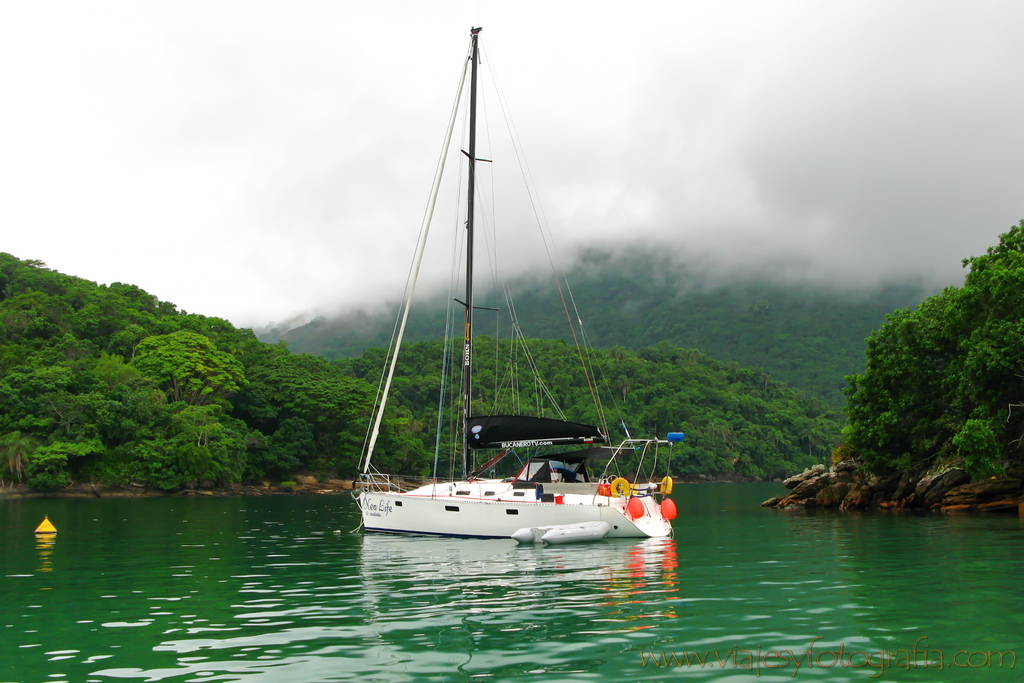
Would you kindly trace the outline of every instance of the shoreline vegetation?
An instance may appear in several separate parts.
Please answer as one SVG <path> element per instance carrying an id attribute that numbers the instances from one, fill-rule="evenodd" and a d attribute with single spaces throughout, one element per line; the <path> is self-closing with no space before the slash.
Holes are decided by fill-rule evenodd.
<path id="1" fill-rule="evenodd" d="M 0 500 L 35 499 L 81 499 L 193 497 L 224 497 L 286 495 L 316 495 L 346 493 L 353 491 L 355 482 L 349 479 L 333 479 L 321 482 L 312 477 L 298 477 L 306 481 L 288 481 L 275 483 L 266 481 L 256 485 L 236 484 L 218 486 L 211 482 L 201 482 L 201 485 L 169 491 L 157 488 L 131 484 L 111 485 L 88 483 L 77 483 L 61 489 L 34 489 L 24 484 L 12 484 L 0 487 Z"/>
<path id="2" fill-rule="evenodd" d="M 197 496 L 222 497 L 281 495 L 316 495 L 346 493 L 360 489 L 359 481 L 355 479 L 328 479 L 320 482 L 316 477 L 299 475 L 292 481 L 277 482 L 265 481 L 258 484 L 229 484 L 221 487 L 211 481 L 201 482 L 197 485 L 170 491 L 136 484 L 112 485 L 93 483 L 76 483 L 61 489 L 34 489 L 22 483 L 6 483 L 0 487 L 0 501 L 14 499 L 63 498 L 128 498 L 193 497 Z M 700 475 L 678 479 L 675 484 L 732 483 L 746 483 L 764 480 L 759 477 L 751 478 L 733 474 L 720 475 Z M 429 483 L 430 479 L 421 477 L 406 477 L 398 479 L 398 485 L 403 488 L 413 488 Z M 773 479 L 777 483 L 782 483 L 783 479 Z"/>
<path id="3" fill-rule="evenodd" d="M 770 480 L 786 487 L 790 491 L 761 502 L 762 507 L 792 510 L 832 510 L 844 512 L 877 510 L 955 513 L 985 513 L 1024 514 L 1024 468 L 1011 469 L 1006 475 L 972 483 L 965 470 L 952 468 L 918 477 L 906 472 L 898 472 L 882 477 L 863 473 L 851 461 L 842 461 L 827 469 L 822 465 L 816 465 L 786 479 Z M 299 475 L 295 481 L 218 485 L 208 481 L 173 491 L 139 485 L 108 485 L 92 483 L 76 483 L 58 490 L 33 489 L 24 484 L 8 483 L 0 488 L 0 500 L 47 499 L 81 499 L 266 496 L 287 495 L 332 495 L 350 493 L 359 489 L 358 479 L 330 479 L 320 482 L 316 477 Z M 676 484 L 766 483 L 764 479 L 728 474 L 683 477 Z M 398 482 L 410 488 L 428 483 L 430 479 L 411 477 Z"/>

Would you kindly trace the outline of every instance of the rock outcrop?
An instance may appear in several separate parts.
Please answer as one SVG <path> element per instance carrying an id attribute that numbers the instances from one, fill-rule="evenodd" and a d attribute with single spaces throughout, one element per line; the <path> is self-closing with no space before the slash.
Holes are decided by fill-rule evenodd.
<path id="1" fill-rule="evenodd" d="M 822 465 L 816 465 L 782 482 L 791 492 L 762 502 L 761 506 L 781 508 L 802 507 L 836 508 L 844 510 L 878 508 L 882 509 L 937 510 L 944 512 L 976 511 L 981 512 L 1017 512 L 1024 503 L 1024 472 L 1008 471 L 1006 476 L 972 483 L 969 475 L 961 469 L 953 468 L 918 474 L 904 472 L 882 477 L 867 475 L 859 471 L 856 464 L 850 461 L 842 461 L 827 469 Z"/>

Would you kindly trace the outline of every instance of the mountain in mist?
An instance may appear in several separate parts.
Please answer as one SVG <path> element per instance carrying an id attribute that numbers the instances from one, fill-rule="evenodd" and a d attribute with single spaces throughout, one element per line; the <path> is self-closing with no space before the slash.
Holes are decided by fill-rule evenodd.
<path id="1" fill-rule="evenodd" d="M 616 257 L 594 251 L 565 276 L 572 289 L 562 288 L 562 297 L 554 285 L 524 276 L 509 285 L 522 334 L 528 338 L 572 339 L 564 308 L 577 305 L 589 344 L 599 348 L 619 346 L 636 349 L 662 342 L 698 350 L 715 359 L 763 369 L 776 378 L 839 406 L 846 383 L 844 377 L 864 370 L 865 338 L 885 321 L 887 313 L 914 306 L 933 292 L 915 284 L 881 286 L 858 291 L 832 289 L 822 285 L 773 282 L 766 277 L 724 280 L 647 253 L 643 258 Z M 321 317 L 291 330 L 265 330 L 259 337 L 265 341 L 286 340 L 291 351 L 339 358 L 359 355 L 366 347 L 387 346 L 396 320 L 397 303 L 375 312 L 358 311 L 331 318 Z M 443 337 L 446 297 L 442 296 L 414 308 L 405 338 L 413 342 Z M 477 306 L 500 308 L 500 312 L 481 311 L 476 318 L 477 333 L 508 337 L 511 320 L 503 294 L 484 293 L 477 298 Z"/>

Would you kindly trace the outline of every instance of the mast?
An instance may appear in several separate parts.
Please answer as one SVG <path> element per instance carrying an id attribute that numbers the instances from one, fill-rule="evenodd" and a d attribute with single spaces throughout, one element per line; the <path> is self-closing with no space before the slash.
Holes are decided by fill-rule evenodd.
<path id="1" fill-rule="evenodd" d="M 466 290 L 465 294 L 463 368 L 462 388 L 463 392 L 462 429 L 463 434 L 462 479 L 468 478 L 469 446 L 468 420 L 471 414 L 471 382 L 473 349 L 472 345 L 473 299 L 474 210 L 475 190 L 476 136 L 478 47 L 478 35 L 482 28 L 471 28 L 471 47 L 470 56 L 471 64 L 469 138 L 469 147 L 467 155 L 469 159 L 467 198 L 466 241 Z"/>

